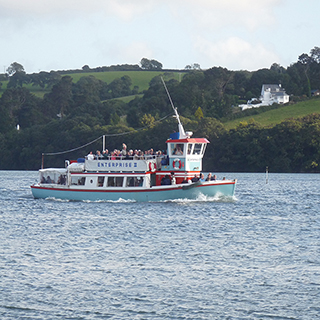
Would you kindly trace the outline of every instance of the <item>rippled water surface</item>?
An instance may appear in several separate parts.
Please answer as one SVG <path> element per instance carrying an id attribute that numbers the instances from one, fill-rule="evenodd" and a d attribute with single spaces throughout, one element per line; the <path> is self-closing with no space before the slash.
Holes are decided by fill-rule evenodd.
<path id="1" fill-rule="evenodd" d="M 180 200 L 173 202 L 154 203 L 116 202 L 73 202 L 50 200 L 33 200 L 29 186 L 37 180 L 38 172 L 18 172 L 0 171 L 0 319 L 252 319 L 320 319 L 320 190 L 319 175 L 297 174 L 269 174 L 268 185 L 263 174 L 223 174 L 230 178 L 238 178 L 236 196 L 231 199 L 204 199 L 197 201 Z"/>

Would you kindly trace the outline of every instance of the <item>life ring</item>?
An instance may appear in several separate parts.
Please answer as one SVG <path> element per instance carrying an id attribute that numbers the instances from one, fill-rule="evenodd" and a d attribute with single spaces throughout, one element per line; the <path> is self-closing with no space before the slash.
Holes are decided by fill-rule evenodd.
<path id="1" fill-rule="evenodd" d="M 177 170 L 180 169 L 181 169 L 182 164 L 180 159 L 177 159 L 173 161 L 173 168 Z"/>
<path id="2" fill-rule="evenodd" d="M 156 171 L 156 163 L 154 162 L 149 162 L 149 170 L 152 172 Z"/>

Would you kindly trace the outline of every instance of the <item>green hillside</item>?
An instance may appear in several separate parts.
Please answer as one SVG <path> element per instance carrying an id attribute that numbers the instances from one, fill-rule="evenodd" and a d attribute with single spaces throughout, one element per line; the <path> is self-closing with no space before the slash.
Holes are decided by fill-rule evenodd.
<path id="1" fill-rule="evenodd" d="M 302 117 L 311 114 L 316 113 L 320 113 L 320 98 L 316 98 L 294 104 L 284 106 L 280 108 L 268 111 L 260 114 L 248 116 L 225 122 L 224 124 L 227 129 L 233 129 L 237 127 L 241 122 L 246 121 L 253 119 L 258 122 L 265 127 L 273 126 L 287 119 L 292 118 Z"/>
<path id="2" fill-rule="evenodd" d="M 73 80 L 74 83 L 78 82 L 81 77 L 92 76 L 96 78 L 109 84 L 114 80 L 122 77 L 127 75 L 131 78 L 132 84 L 132 88 L 138 85 L 140 93 L 149 88 L 149 82 L 155 77 L 159 75 L 164 75 L 165 80 L 175 79 L 180 81 L 182 77 L 182 72 L 150 71 L 106 71 L 104 72 L 86 72 L 65 74 L 61 76 L 70 76 Z M 43 98 L 44 94 L 50 92 L 51 89 L 43 88 L 39 86 L 35 86 L 31 84 L 26 84 L 23 86 L 38 97 Z M 8 81 L 1 81 L 2 85 L 0 91 L 0 97 L 7 87 Z"/>
<path id="3" fill-rule="evenodd" d="M 176 72 L 154 71 L 107 71 L 105 72 L 95 72 L 81 73 L 65 74 L 72 77 L 74 82 L 76 82 L 82 77 L 89 76 L 93 76 L 98 79 L 108 83 L 112 82 L 115 79 L 120 78 L 126 75 L 130 77 L 132 81 L 132 87 L 137 86 L 139 87 L 139 91 L 147 90 L 149 86 L 151 79 L 161 74 L 165 74 L 166 80 L 173 79 L 179 80 L 181 72 Z"/>

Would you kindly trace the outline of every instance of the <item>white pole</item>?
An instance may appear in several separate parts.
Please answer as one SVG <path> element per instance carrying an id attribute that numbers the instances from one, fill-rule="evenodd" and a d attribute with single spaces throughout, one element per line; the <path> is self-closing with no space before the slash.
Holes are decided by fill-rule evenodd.
<path id="1" fill-rule="evenodd" d="M 106 150 L 105 149 L 105 135 L 103 135 L 103 147 L 102 151 Z"/>

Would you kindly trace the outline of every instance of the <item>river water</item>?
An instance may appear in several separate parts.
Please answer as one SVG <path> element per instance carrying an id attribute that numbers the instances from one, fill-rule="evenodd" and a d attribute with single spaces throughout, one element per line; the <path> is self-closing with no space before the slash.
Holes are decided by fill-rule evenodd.
<path id="1" fill-rule="evenodd" d="M 37 180 L 38 172 L 0 171 L 0 319 L 216 319 L 320 319 L 320 205 L 319 174 L 270 174 L 267 184 L 265 174 L 226 173 L 217 175 L 238 179 L 235 198 L 202 199 L 195 201 L 178 200 L 174 202 L 152 203 L 118 202 L 72 202 L 51 200 L 33 199 L 29 186 Z"/>

